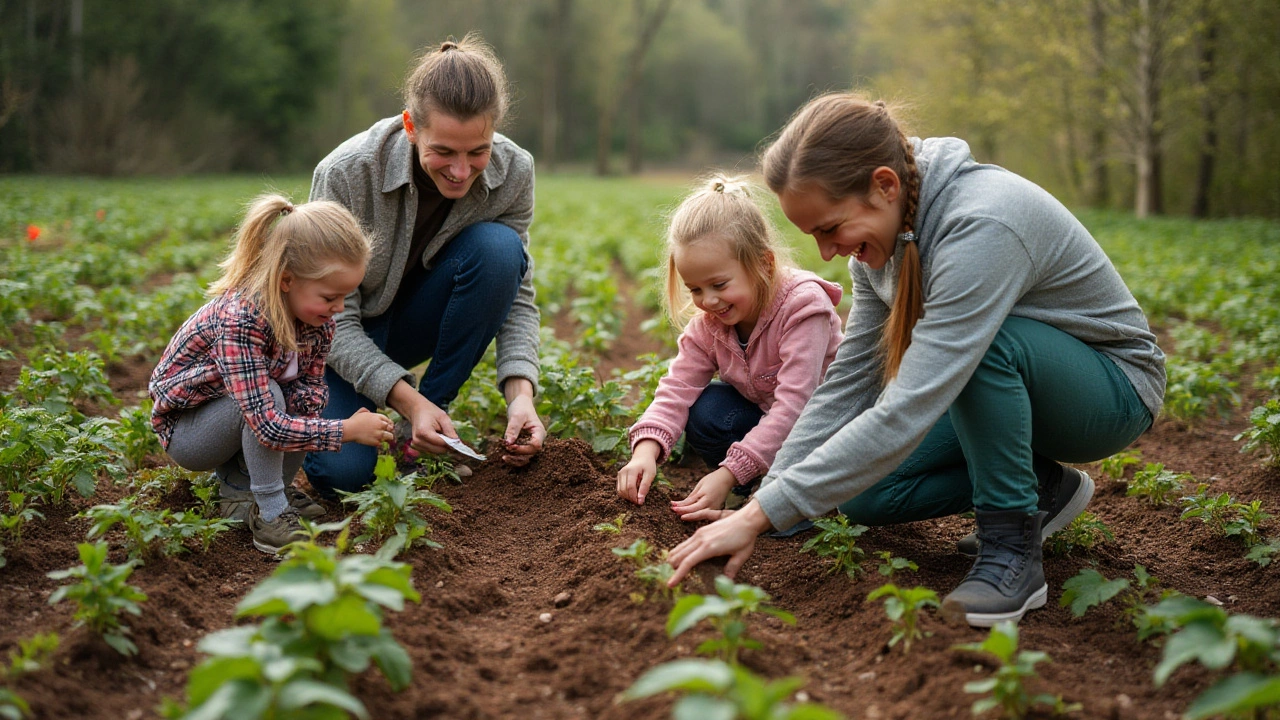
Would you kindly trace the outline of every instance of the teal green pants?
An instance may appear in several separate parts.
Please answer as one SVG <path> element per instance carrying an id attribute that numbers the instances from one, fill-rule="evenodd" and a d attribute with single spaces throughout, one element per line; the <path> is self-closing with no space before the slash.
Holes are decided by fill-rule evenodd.
<path id="1" fill-rule="evenodd" d="M 1037 511 L 1038 485 L 1060 463 L 1094 462 L 1126 447 L 1152 424 L 1152 418 L 1122 371 L 1111 359 L 1070 335 L 1048 325 L 1027 318 L 1008 317 L 962 392 L 917 448 L 892 474 L 839 507 L 854 523 L 884 525 L 947 516 L 976 508 L 986 511 L 1019 510 L 1029 513 Z"/>

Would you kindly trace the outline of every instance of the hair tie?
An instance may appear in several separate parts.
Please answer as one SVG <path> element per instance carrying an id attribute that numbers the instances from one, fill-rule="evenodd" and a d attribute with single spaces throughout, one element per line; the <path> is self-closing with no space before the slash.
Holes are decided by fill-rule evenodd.
<path id="1" fill-rule="evenodd" d="M 456 50 L 458 46 L 454 36 L 449 35 L 444 43 L 442 43 L 440 50 L 441 53 L 452 50 Z"/>
<path id="2" fill-rule="evenodd" d="M 908 243 L 916 242 L 916 236 L 914 232 L 910 230 L 897 234 L 897 240 L 901 242 Z"/>
<path id="3" fill-rule="evenodd" d="M 280 214 L 282 217 L 288 215 L 296 209 L 292 203 L 287 203 L 280 209 Z"/>
<path id="4" fill-rule="evenodd" d="M 886 109 L 886 103 L 882 100 L 877 100 L 872 104 L 877 108 L 882 110 Z"/>
<path id="5" fill-rule="evenodd" d="M 726 190 L 726 186 L 724 181 L 720 180 L 713 181 L 712 187 L 713 191 L 719 193 L 723 194 Z"/>

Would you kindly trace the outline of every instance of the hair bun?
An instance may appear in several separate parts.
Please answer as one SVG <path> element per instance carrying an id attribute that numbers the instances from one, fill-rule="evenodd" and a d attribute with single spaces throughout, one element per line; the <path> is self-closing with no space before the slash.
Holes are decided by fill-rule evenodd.
<path id="1" fill-rule="evenodd" d="M 440 52 L 445 52 L 458 49 L 458 45 L 453 36 L 449 36 L 447 40 L 442 43 L 440 47 Z"/>
<path id="2" fill-rule="evenodd" d="M 716 179 L 712 184 L 712 190 L 718 193 L 722 193 L 726 192 L 726 183 L 722 180 Z"/>
<path id="3" fill-rule="evenodd" d="M 882 110 L 886 109 L 886 103 L 882 100 L 876 100 L 873 104 L 875 107 Z"/>
<path id="4" fill-rule="evenodd" d="M 287 216 L 295 210 L 295 205 L 290 202 L 286 202 L 281 208 L 280 213 L 281 216 Z"/>

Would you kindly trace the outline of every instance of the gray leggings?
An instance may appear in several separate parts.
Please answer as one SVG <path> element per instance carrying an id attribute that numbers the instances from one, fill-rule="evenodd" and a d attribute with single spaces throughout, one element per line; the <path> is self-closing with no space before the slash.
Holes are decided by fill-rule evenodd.
<path id="1" fill-rule="evenodd" d="M 253 493 L 259 506 L 282 507 L 287 503 L 284 497 L 284 486 L 291 483 L 306 455 L 306 451 L 286 452 L 272 450 L 260 444 L 248 425 L 238 404 L 228 395 L 208 402 L 182 414 L 175 427 L 167 450 L 170 457 L 184 468 L 194 471 L 211 470 L 234 459 L 238 452 L 243 451 Z M 285 407 L 283 392 L 275 381 L 270 381 L 270 389 L 278 407 Z"/>

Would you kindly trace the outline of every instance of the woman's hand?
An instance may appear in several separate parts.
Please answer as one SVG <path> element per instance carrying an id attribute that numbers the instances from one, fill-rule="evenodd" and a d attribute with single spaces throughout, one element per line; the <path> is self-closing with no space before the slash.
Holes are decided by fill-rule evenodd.
<path id="1" fill-rule="evenodd" d="M 730 491 L 737 484 L 734 474 L 725 467 L 719 467 L 714 471 L 702 477 L 690 494 L 685 499 L 670 502 L 672 509 L 685 521 L 715 520 L 721 517 L 721 510 Z"/>
<path id="2" fill-rule="evenodd" d="M 342 423 L 343 434 L 342 442 L 355 442 L 369 446 L 378 447 L 384 442 L 390 443 L 394 441 L 394 427 L 392 421 L 384 415 L 371 412 L 366 408 L 362 407 Z"/>
<path id="3" fill-rule="evenodd" d="M 668 587 L 676 587 L 696 565 L 710 558 L 726 555 L 730 556 L 724 570 L 725 575 L 733 579 L 740 568 L 753 551 L 756 540 L 759 534 L 773 527 L 756 501 L 752 500 L 736 512 L 721 511 L 721 519 L 700 528 L 689 538 L 675 547 L 668 556 L 667 560 L 676 570 L 668 582 Z"/>
<path id="4" fill-rule="evenodd" d="M 526 465 L 542 448 L 546 434 L 546 430 L 537 414 L 532 397 L 532 389 L 531 384 L 529 394 L 517 394 L 508 404 L 508 425 L 504 434 L 503 453 L 501 458 L 506 464 L 517 467 Z M 528 434 L 526 441 L 516 444 L 517 440 L 526 429 Z M 507 382 L 513 382 L 514 378 Z"/>
<path id="5" fill-rule="evenodd" d="M 656 461 L 662 450 L 661 445 L 655 440 L 647 439 L 639 442 L 634 449 L 632 458 L 619 472 L 617 480 L 617 489 L 619 496 L 641 506 L 656 476 L 657 466 Z"/>

